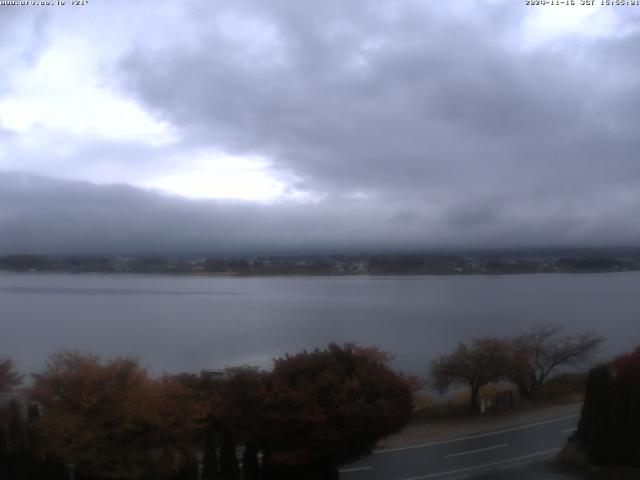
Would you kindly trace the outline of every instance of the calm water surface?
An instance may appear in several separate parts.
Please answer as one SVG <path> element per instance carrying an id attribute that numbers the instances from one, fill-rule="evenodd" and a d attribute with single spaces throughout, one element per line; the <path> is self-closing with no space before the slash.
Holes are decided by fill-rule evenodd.
<path id="1" fill-rule="evenodd" d="M 11 356 L 25 373 L 41 369 L 49 353 L 65 349 L 77 349 L 107 355 L 135 355 L 155 371 L 198 370 L 238 362 L 269 366 L 274 356 L 307 348 L 322 347 L 332 341 L 377 345 L 395 354 L 397 367 L 416 374 L 424 374 L 431 359 L 473 336 L 508 335 L 549 320 L 566 326 L 567 332 L 580 333 L 591 329 L 608 337 L 601 355 L 615 354 L 640 344 L 640 272 L 603 274 L 559 274 L 498 276 L 332 277 L 217 278 L 134 275 L 0 273 L 0 356 Z"/>

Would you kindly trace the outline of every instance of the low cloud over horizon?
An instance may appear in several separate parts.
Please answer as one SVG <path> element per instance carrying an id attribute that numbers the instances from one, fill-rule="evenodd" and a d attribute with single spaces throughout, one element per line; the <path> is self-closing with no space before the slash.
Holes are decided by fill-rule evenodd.
<path id="1" fill-rule="evenodd" d="M 236 200 L 191 199 L 122 184 L 101 185 L 84 181 L 73 181 L 12 172 L 0 174 L 0 256 L 14 253 L 63 254 L 204 254 L 209 255 L 315 253 L 372 253 L 505 248 L 634 246 L 628 241 L 628 219 L 623 214 L 594 221 L 579 221 L 569 216 L 536 216 L 497 204 L 457 206 L 429 216 L 419 209 L 398 205 L 376 205 L 361 199 L 326 200 L 312 203 L 291 201 L 269 204 Z"/>
<path id="2" fill-rule="evenodd" d="M 27 251 L 46 253 L 192 252 L 229 253 L 308 251 L 323 252 L 553 246 L 640 246 L 640 228 L 632 220 L 640 214 L 640 60 L 631 47 L 640 39 L 640 9 L 591 6 L 529 8 L 506 0 L 463 1 L 452 4 L 416 1 L 304 3 L 284 1 L 188 1 L 165 4 L 116 0 L 74 8 L 0 7 L 0 65 L 6 77 L 0 86 L 0 254 Z"/>

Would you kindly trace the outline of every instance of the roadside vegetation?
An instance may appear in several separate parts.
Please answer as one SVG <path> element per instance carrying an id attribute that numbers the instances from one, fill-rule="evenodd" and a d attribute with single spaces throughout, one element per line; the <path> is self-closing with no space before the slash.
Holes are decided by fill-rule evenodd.
<path id="1" fill-rule="evenodd" d="M 613 362 L 599 365 L 591 369 L 588 375 L 584 402 L 577 430 L 559 457 L 564 463 L 578 469 L 599 476 L 596 478 L 640 478 L 640 346 L 632 352 L 619 356 Z"/>
<path id="2" fill-rule="evenodd" d="M 315 479 L 336 478 L 338 466 L 370 453 L 380 439 L 398 431 L 407 423 L 413 410 L 414 380 L 389 368 L 390 357 L 377 349 L 332 345 L 326 349 L 286 356 L 275 361 L 273 369 L 267 372 L 248 367 L 231 368 L 223 372 L 153 376 L 135 360 L 124 358 L 105 360 L 93 355 L 74 352 L 53 354 L 44 371 L 34 375 L 32 383 L 18 396 L 17 388 L 23 380 L 9 360 L 0 361 L 0 395 L 8 402 L 2 412 L 0 435 L 0 478 L 14 480 L 37 478 L 68 479 L 71 472 L 76 480 L 117 479 L 204 479 Z"/>
<path id="3" fill-rule="evenodd" d="M 528 403 L 556 398 L 582 390 L 582 377 L 569 374 L 566 369 L 588 365 L 604 339 L 592 333 L 571 336 L 562 334 L 562 327 L 547 324 L 509 338 L 487 337 L 473 339 L 469 344 L 461 343 L 449 354 L 439 357 L 431 365 L 431 376 L 434 386 L 443 392 L 452 386 L 466 387 L 468 394 L 467 412 L 476 413 L 482 410 L 481 397 L 490 400 L 484 405 L 489 409 L 507 406 L 513 408 L 516 401 Z M 515 386 L 518 396 L 512 396 L 511 385 Z M 450 411 L 456 412 L 455 403 L 450 401 Z M 551 375 L 562 370 L 562 376 L 556 378 Z M 500 396 L 500 389 L 510 394 Z"/>
<path id="4" fill-rule="evenodd" d="M 337 467 L 369 454 L 381 439 L 401 430 L 409 421 L 437 421 L 457 416 L 580 401 L 586 385 L 587 397 L 574 447 L 592 462 L 627 461 L 640 457 L 639 449 L 624 450 L 618 440 L 626 445 L 635 438 L 628 425 L 637 425 L 640 350 L 584 374 L 583 367 L 590 364 L 603 339 L 595 334 L 565 335 L 559 327 L 547 324 L 509 338 L 475 338 L 432 362 L 428 385 L 443 391 L 456 386 L 457 391 L 445 400 L 424 396 L 425 382 L 391 370 L 391 355 L 372 347 L 330 344 L 326 349 L 300 353 L 276 359 L 270 372 L 247 366 L 233 367 L 220 371 L 154 376 L 137 361 L 129 358 L 104 359 L 87 353 L 63 352 L 51 355 L 44 370 L 32 376 L 28 384 L 9 359 L 0 361 L 0 477 L 15 480 L 34 478 L 67 479 L 72 472 L 75 480 L 170 480 L 337 479 Z"/>

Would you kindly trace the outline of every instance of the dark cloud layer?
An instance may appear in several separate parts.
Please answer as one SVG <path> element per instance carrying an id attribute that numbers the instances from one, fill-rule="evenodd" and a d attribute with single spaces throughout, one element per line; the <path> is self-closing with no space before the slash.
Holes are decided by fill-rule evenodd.
<path id="1" fill-rule="evenodd" d="M 575 213 L 559 214 L 552 210 L 519 212 L 496 202 L 483 205 L 460 204 L 431 216 L 423 214 L 420 208 L 404 208 L 400 205 L 377 205 L 353 199 L 331 200 L 311 204 L 301 203 L 261 204 L 235 201 L 191 200 L 123 185 L 99 185 L 14 173 L 2 173 L 0 178 L 0 254 L 31 252 L 47 254 L 153 254 L 194 253 L 207 255 L 261 253 L 331 253 L 363 251 L 400 251 L 447 247 L 454 248 L 530 246 L 627 245 L 630 233 L 638 238 L 640 227 L 630 227 L 626 215 L 631 207 L 635 215 L 640 213 L 637 203 L 620 213 L 610 212 L 603 216 L 590 217 Z"/>

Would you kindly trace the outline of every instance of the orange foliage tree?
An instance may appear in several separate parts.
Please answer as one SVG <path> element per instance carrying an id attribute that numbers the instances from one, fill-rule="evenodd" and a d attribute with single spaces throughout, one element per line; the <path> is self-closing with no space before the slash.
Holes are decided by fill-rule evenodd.
<path id="1" fill-rule="evenodd" d="M 74 464 L 76 472 L 87 478 L 135 479 L 151 475 L 157 479 L 181 471 L 195 474 L 192 463 L 180 459 L 194 459 L 205 438 L 228 446 L 237 441 L 245 445 L 245 478 L 258 478 L 257 451 L 262 450 L 268 468 L 264 478 L 268 478 L 269 470 L 284 473 L 271 478 L 314 478 L 309 472 L 333 470 L 339 465 L 370 453 L 379 440 L 403 427 L 413 411 L 414 379 L 394 372 L 389 365 L 390 357 L 377 349 L 330 345 L 327 349 L 301 353 L 276 360 L 273 372 L 263 372 L 253 369 L 234 369 L 221 378 L 184 374 L 154 378 L 134 360 L 125 358 L 103 361 L 98 356 L 66 351 L 51 357 L 45 370 L 36 376 L 28 391 L 29 399 L 41 406 L 42 414 L 35 422 L 40 454 Z M 220 457 L 220 474 L 238 475 L 233 456 L 236 449 L 226 448 L 233 453 Z M 215 458 L 208 460 L 207 478 L 216 474 Z"/>
<path id="2" fill-rule="evenodd" d="M 136 360 L 125 358 L 103 361 L 97 356 L 73 352 L 62 352 L 51 357 L 44 372 L 34 376 L 34 382 L 28 393 L 31 399 L 43 407 L 43 417 L 38 421 L 39 447 L 43 453 L 52 454 L 64 461 L 73 463 L 77 471 L 90 476 L 118 478 L 136 478 L 149 469 L 153 451 L 170 444 L 175 445 L 188 441 L 188 437 L 196 428 L 196 419 L 199 409 L 191 391 L 169 376 L 155 381 Z"/>
<path id="3" fill-rule="evenodd" d="M 461 342 L 454 351 L 435 360 L 432 364 L 431 373 L 437 387 L 442 390 L 446 390 L 450 385 L 467 385 L 471 391 L 469 407 L 471 411 L 477 411 L 480 388 L 488 383 L 502 379 L 506 374 L 509 358 L 509 345 L 504 339 L 490 338 L 474 338 L 469 346 Z"/>

